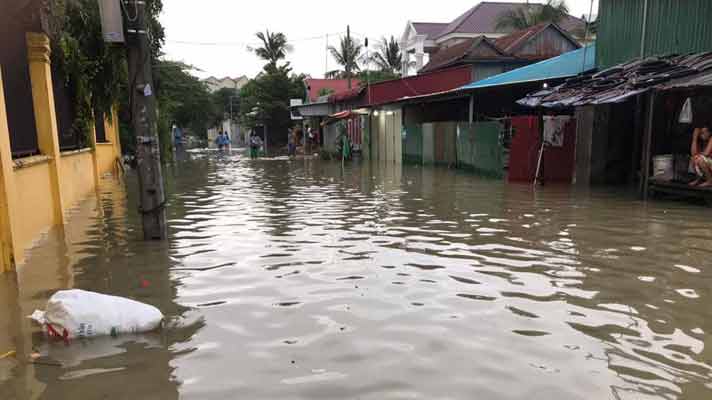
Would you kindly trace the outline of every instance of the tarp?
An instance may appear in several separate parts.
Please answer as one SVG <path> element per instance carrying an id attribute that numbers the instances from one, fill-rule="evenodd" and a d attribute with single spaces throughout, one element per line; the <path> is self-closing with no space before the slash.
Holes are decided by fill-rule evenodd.
<path id="1" fill-rule="evenodd" d="M 497 75 L 478 81 L 462 87 L 458 90 L 470 90 L 474 89 L 538 81 L 568 78 L 596 69 L 596 46 L 593 44 L 586 47 L 566 53 L 556 57 Z"/>

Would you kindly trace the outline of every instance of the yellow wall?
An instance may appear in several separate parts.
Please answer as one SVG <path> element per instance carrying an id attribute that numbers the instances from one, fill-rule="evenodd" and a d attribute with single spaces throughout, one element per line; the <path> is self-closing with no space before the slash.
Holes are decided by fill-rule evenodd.
<path id="1" fill-rule="evenodd" d="M 114 143 L 97 143 L 96 148 L 97 168 L 100 176 L 110 173 L 114 172 L 116 163 L 117 155 L 114 149 Z"/>
<path id="2" fill-rule="evenodd" d="M 16 262 L 20 263 L 24 261 L 24 250 L 30 248 L 35 240 L 39 239 L 40 235 L 51 228 L 54 215 L 54 206 L 52 200 L 49 165 L 47 161 L 15 170 L 13 178 L 16 183 L 16 194 L 15 209 L 11 211 L 11 215 L 16 222 L 15 229 L 15 253 Z"/>
<path id="3" fill-rule="evenodd" d="M 86 149 L 90 151 L 72 152 L 63 153 L 61 157 L 61 163 L 60 174 L 62 197 L 66 208 L 71 208 L 76 206 L 78 202 L 84 198 L 95 189 L 95 181 L 93 160 L 93 156 L 89 149 Z"/>
<path id="4" fill-rule="evenodd" d="M 52 79 L 50 67 L 50 51 L 49 40 L 43 33 L 27 33 L 29 69 L 32 86 L 33 105 L 37 124 L 38 145 L 41 155 L 16 160 L 12 159 L 5 99 L 13 93 L 3 93 L 2 75 L 0 70 L 0 272 L 11 270 L 24 262 L 24 252 L 54 226 L 59 226 L 61 230 L 71 230 L 75 221 L 68 219 L 67 211 L 96 190 L 104 174 L 113 171 L 114 162 L 121 154 L 117 124 L 105 122 L 108 144 L 99 144 L 92 148 L 74 152 L 60 153 L 59 148 Z M 112 121 L 118 121 L 117 114 L 114 110 Z"/>

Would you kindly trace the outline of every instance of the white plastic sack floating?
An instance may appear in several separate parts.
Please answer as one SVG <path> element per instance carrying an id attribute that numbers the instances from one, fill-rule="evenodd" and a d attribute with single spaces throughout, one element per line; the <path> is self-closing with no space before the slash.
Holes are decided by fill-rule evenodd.
<path id="1" fill-rule="evenodd" d="M 85 338 L 99 336 L 149 332 L 159 328 L 164 317 L 162 313 L 155 307 L 125 298 L 100 294 L 81 290 L 68 290 L 56 292 L 49 300 L 45 311 L 36 311 L 29 317 L 47 328 L 49 334 L 62 337 L 66 340 L 77 338 Z"/>

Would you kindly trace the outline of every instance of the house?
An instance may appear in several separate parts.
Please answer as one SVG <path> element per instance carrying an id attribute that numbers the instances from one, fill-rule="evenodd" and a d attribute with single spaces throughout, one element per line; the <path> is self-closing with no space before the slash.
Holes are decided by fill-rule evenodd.
<path id="1" fill-rule="evenodd" d="M 708 21 L 712 11 L 712 2 L 705 0 L 676 1 L 672 0 L 600 0 L 598 38 L 596 53 L 599 74 L 579 78 L 561 86 L 531 93 L 521 103 L 540 107 L 557 112 L 574 112 L 577 120 L 576 181 L 578 185 L 607 184 L 625 184 L 637 186 L 643 198 L 652 192 L 712 199 L 712 192 L 686 186 L 693 127 L 709 121 L 709 110 L 712 104 L 712 27 Z M 681 109 L 690 100 L 693 112 L 692 123 L 680 122 Z"/>
<path id="2" fill-rule="evenodd" d="M 408 76 L 411 64 L 415 62 L 415 71 L 420 71 L 428 61 L 431 55 L 441 50 L 481 36 L 491 39 L 496 39 L 512 33 L 512 29 L 498 28 L 497 23 L 501 16 L 511 11 L 528 8 L 533 11 L 544 6 L 543 4 L 535 3 L 519 3 L 483 1 L 478 4 L 451 22 L 447 23 L 419 22 L 408 22 L 401 39 L 401 47 L 405 56 L 404 59 L 403 74 Z M 586 22 L 582 19 L 568 15 L 562 20 L 558 22 L 559 26 L 578 41 L 583 41 L 586 30 Z"/>
<path id="3" fill-rule="evenodd" d="M 479 80 L 536 62 L 551 58 L 581 48 L 580 44 L 566 31 L 553 23 L 544 23 L 494 39 L 483 36 L 467 39 L 453 46 L 443 48 L 432 55 L 429 62 L 421 69 L 419 73 L 430 72 L 455 66 L 468 65 L 472 66 L 474 80 Z"/>
<path id="4" fill-rule="evenodd" d="M 249 79 L 245 76 L 235 78 L 227 77 L 221 78 L 217 78 L 212 76 L 202 81 L 207 85 L 209 92 L 214 93 L 218 91 L 218 90 L 226 88 L 238 90 L 238 91 L 248 83 Z"/>

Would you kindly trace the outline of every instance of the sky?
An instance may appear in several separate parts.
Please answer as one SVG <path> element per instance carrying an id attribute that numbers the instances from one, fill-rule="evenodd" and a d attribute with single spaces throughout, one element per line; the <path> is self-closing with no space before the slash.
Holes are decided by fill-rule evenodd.
<path id="1" fill-rule="evenodd" d="M 260 72 L 265 63 L 247 49 L 258 45 L 255 33 L 266 29 L 285 33 L 294 50 L 287 57 L 296 73 L 303 73 L 316 77 L 322 77 L 325 71 L 337 69 L 337 64 L 326 52 L 327 43 L 336 47 L 340 36 L 345 35 L 347 25 L 351 26 L 352 36 L 362 40 L 367 36 L 371 44 L 383 37 L 392 35 L 399 39 L 406 27 L 408 21 L 425 22 L 450 22 L 478 3 L 480 0 L 448 0 L 434 1 L 412 0 L 361 0 L 357 2 L 343 2 L 320 0 L 286 1 L 282 0 L 252 0 L 248 1 L 228 0 L 164 0 L 164 10 L 161 20 L 166 30 L 166 41 L 164 50 L 168 59 L 183 61 L 198 68 L 195 74 L 203 79 L 209 76 L 224 77 L 236 77 L 244 75 L 251 78 Z M 590 13 L 591 0 L 565 0 L 573 16 L 580 16 Z M 594 15 L 597 14 L 598 0 L 594 0 Z M 510 0 L 524 3 L 526 0 Z"/>

